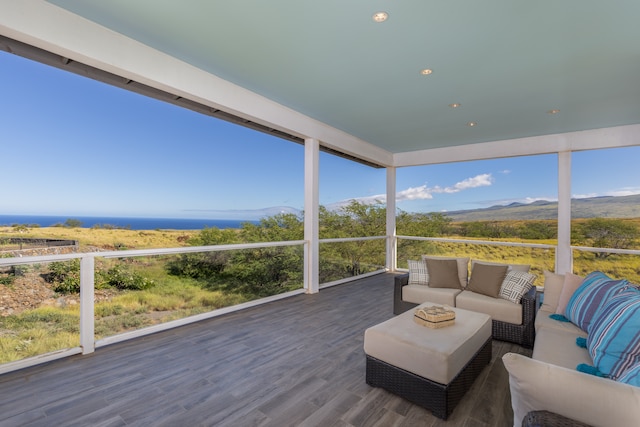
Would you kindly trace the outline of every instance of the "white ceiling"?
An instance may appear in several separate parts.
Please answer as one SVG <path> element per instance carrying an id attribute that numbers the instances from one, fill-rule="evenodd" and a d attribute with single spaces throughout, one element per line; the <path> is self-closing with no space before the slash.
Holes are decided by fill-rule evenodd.
<path id="1" fill-rule="evenodd" d="M 532 1 L 510 0 L 188 0 L 48 0 L 55 5 L 190 64 L 393 154 L 478 143 L 634 124 L 640 123 L 640 0 L 548 0 Z M 371 15 L 381 10 L 389 14 L 387 22 L 375 23 Z M 426 67 L 434 71 L 426 77 L 419 72 Z M 448 106 L 460 102 L 459 109 Z"/>

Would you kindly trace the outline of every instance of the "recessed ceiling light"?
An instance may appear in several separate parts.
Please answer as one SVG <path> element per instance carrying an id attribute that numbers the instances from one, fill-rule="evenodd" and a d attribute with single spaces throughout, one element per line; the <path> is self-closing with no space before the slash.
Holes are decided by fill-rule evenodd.
<path id="1" fill-rule="evenodd" d="M 561 111 L 558 109 L 553 109 L 548 111 L 547 112 L 547 113 L 553 115 L 558 113 Z"/>
<path id="2" fill-rule="evenodd" d="M 459 103 L 453 103 L 448 105 L 452 108 L 457 108 L 461 106 L 461 104 Z"/>
<path id="3" fill-rule="evenodd" d="M 424 69 L 419 72 L 423 75 L 429 75 L 433 73 L 433 71 L 434 70 L 426 68 L 428 69 Z"/>
<path id="4" fill-rule="evenodd" d="M 388 17 L 388 13 L 384 12 L 380 11 L 382 12 L 376 12 L 373 16 L 373 20 L 376 22 L 380 23 L 386 21 Z"/>
<path id="5" fill-rule="evenodd" d="M 476 126 L 477 124 L 477 122 L 470 121 L 472 122 L 468 122 L 467 125 L 467 126 L 472 127 Z"/>

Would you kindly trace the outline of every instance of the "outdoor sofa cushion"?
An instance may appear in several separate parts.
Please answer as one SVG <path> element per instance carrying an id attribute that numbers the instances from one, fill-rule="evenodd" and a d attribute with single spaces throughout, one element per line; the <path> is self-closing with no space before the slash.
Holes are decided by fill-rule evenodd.
<path id="1" fill-rule="evenodd" d="M 433 288 L 421 285 L 406 285 L 402 287 L 402 300 L 416 304 L 421 304 L 428 301 L 438 304 L 454 307 L 456 302 L 456 296 L 462 292 L 462 289 L 446 288 Z"/>
<path id="2" fill-rule="evenodd" d="M 542 305 L 540 309 L 551 313 L 555 313 L 557 309 L 561 293 L 563 288 L 565 277 L 564 275 L 554 273 L 545 270 L 543 273 L 544 275 L 544 296 Z"/>
<path id="3" fill-rule="evenodd" d="M 579 327 L 568 321 L 562 322 L 564 321 L 555 320 L 550 316 L 557 313 L 540 308 L 536 314 L 535 323 L 535 329 L 537 334 L 543 328 L 549 328 L 568 331 L 572 333 L 576 336 L 585 337 L 587 336 L 587 332 L 579 328 Z"/>
<path id="4" fill-rule="evenodd" d="M 523 308 L 521 304 L 517 304 L 501 298 L 495 298 L 464 289 L 460 294 L 456 296 L 456 307 L 464 309 L 488 314 L 494 320 L 508 323 L 518 325 L 522 324 L 523 316 L 522 312 Z"/>
<path id="5" fill-rule="evenodd" d="M 587 349 L 576 344 L 576 339 L 581 336 L 569 330 L 565 330 L 549 328 L 543 328 L 537 332 L 532 358 L 548 363 L 574 370 L 580 364 L 592 365 L 592 360 Z"/>
<path id="6" fill-rule="evenodd" d="M 636 426 L 640 417 L 640 388 L 578 371 L 574 368 L 568 368 L 537 360 L 515 353 L 508 353 L 501 357 L 509 374 L 510 391 L 514 416 L 514 427 L 519 427 L 527 413 L 536 410 L 547 410 L 590 425 L 606 427 L 621 427 Z"/>
<path id="7" fill-rule="evenodd" d="M 564 314 L 567 305 L 570 299 L 576 291 L 580 286 L 584 280 L 584 277 L 579 276 L 572 273 L 566 273 L 564 276 L 563 286 L 560 294 L 556 311 L 557 314 Z"/>

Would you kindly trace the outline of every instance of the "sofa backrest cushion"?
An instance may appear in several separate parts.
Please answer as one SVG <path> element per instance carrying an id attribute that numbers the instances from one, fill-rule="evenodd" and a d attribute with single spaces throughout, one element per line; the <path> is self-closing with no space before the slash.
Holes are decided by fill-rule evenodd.
<path id="1" fill-rule="evenodd" d="M 546 312 L 555 313 L 557 308 L 561 292 L 562 292 L 564 281 L 564 275 L 562 275 L 544 270 L 544 294 L 543 303 L 540 309 Z"/>
<path id="2" fill-rule="evenodd" d="M 560 294 L 557 307 L 555 313 L 558 314 L 564 314 L 568 302 L 577 289 L 582 283 L 585 278 L 568 272 L 564 276 L 564 280 L 562 290 Z"/>
<path id="3" fill-rule="evenodd" d="M 499 297 L 501 285 L 507 275 L 508 265 L 494 265 L 474 263 L 469 283 L 465 289 L 495 298 Z"/>
<path id="4" fill-rule="evenodd" d="M 584 280 L 580 286 L 572 295 L 566 307 L 564 315 L 573 323 L 590 334 L 590 327 L 593 317 L 601 306 L 605 303 L 612 297 L 620 293 L 629 290 L 631 286 L 627 280 L 614 280 L 601 272 L 597 271 L 589 274 Z"/>
<path id="5" fill-rule="evenodd" d="M 587 339 L 587 348 L 593 360 L 593 365 L 601 372 L 611 379 L 618 380 L 623 373 L 640 362 L 640 291 L 632 289 L 622 292 L 606 301 L 593 318 Z"/>

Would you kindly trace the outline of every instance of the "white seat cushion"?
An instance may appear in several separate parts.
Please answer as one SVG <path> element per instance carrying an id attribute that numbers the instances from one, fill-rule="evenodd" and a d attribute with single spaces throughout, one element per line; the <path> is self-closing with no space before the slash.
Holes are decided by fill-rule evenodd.
<path id="1" fill-rule="evenodd" d="M 456 307 L 477 312 L 484 313 L 490 315 L 492 319 L 504 322 L 518 325 L 522 324 L 522 305 L 511 302 L 501 298 L 495 298 L 485 295 L 466 290 L 456 296 Z"/>
<path id="2" fill-rule="evenodd" d="M 455 377 L 491 336 L 491 321 L 489 315 L 453 308 L 456 313 L 455 325 L 432 330 L 413 321 L 414 310 L 410 310 L 400 315 L 367 329 L 364 336 L 364 351 L 368 355 L 409 372 L 442 384 L 448 384 Z M 431 301 L 420 306 L 434 305 Z"/>
<path id="3" fill-rule="evenodd" d="M 454 307 L 456 296 L 462 291 L 461 289 L 445 288 L 432 288 L 422 285 L 407 285 L 402 287 L 402 300 L 405 301 L 417 304 L 421 304 L 427 301 L 438 304 L 447 305 Z"/>
<path id="4" fill-rule="evenodd" d="M 587 337 L 587 332 L 582 330 L 577 326 L 570 322 L 563 322 L 550 318 L 549 316 L 555 313 L 542 309 L 539 309 L 536 315 L 535 324 L 535 329 L 537 334 L 543 328 L 549 328 L 558 330 L 565 331 L 575 334 L 576 336 Z"/>
<path id="5" fill-rule="evenodd" d="M 568 330 L 562 330 L 551 328 L 542 328 L 537 334 L 532 358 L 545 362 L 571 369 L 576 369 L 577 365 L 582 363 L 593 366 L 593 362 L 586 348 L 579 347 L 576 343 L 576 339 L 580 336 Z"/>

